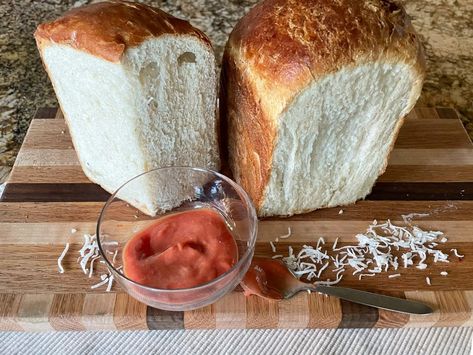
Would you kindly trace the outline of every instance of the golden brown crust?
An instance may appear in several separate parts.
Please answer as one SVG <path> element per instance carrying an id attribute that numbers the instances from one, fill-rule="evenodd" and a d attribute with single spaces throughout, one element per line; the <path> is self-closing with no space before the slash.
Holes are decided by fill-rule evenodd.
<path id="1" fill-rule="evenodd" d="M 396 57 L 416 64 L 419 53 L 419 45 L 414 30 L 404 9 L 392 2 L 385 0 L 266 0 L 258 4 L 244 17 L 239 21 L 230 36 L 230 47 L 234 47 L 249 63 L 262 80 L 269 81 L 276 85 L 302 85 L 308 81 L 308 71 L 315 77 L 337 71 L 343 67 L 363 60 L 372 61 L 383 58 Z"/>
<path id="2" fill-rule="evenodd" d="M 196 36 L 211 48 L 210 40 L 201 32 L 186 21 L 174 17 L 158 9 L 143 4 L 121 1 L 112 1 L 94 4 L 70 10 L 61 17 L 53 21 L 39 25 L 35 33 L 35 37 L 40 48 L 50 42 L 70 45 L 72 47 L 113 62 L 119 61 L 126 48 L 135 46 L 152 37 L 156 37 L 167 34 Z"/>
<path id="3" fill-rule="evenodd" d="M 245 76 L 238 74 L 235 61 L 225 53 L 222 63 L 220 105 L 220 111 L 224 118 L 220 117 L 228 136 L 224 132 L 222 136 L 224 142 L 228 137 L 228 156 L 222 156 L 222 161 L 228 161 L 234 178 L 239 182 L 252 199 L 255 205 L 259 206 L 262 202 L 264 187 L 268 183 L 271 159 L 274 146 L 273 142 L 276 128 L 266 116 L 258 103 L 259 99 L 257 90 Z M 226 154 L 226 147 L 220 146 L 221 153 Z"/>
<path id="4" fill-rule="evenodd" d="M 230 36 L 224 56 L 225 75 L 222 75 L 222 83 L 226 96 L 226 105 L 221 104 L 221 120 L 228 120 L 230 163 L 236 179 L 254 200 L 257 210 L 260 210 L 271 171 L 272 155 L 277 137 L 278 119 L 294 98 L 310 83 L 343 68 L 377 61 L 404 63 L 412 68 L 414 83 L 408 105 L 410 111 L 419 95 L 425 73 L 425 62 L 421 45 L 406 13 L 402 7 L 388 0 L 263 0 L 238 22 Z M 402 119 L 396 127 L 400 128 Z"/>

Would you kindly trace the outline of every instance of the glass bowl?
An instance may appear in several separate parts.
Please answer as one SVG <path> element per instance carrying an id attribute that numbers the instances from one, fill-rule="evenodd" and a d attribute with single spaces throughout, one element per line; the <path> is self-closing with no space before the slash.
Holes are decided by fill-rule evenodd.
<path id="1" fill-rule="evenodd" d="M 109 199 L 103 208 L 99 217 L 97 227 L 97 237 L 99 250 L 107 266 L 114 278 L 129 295 L 150 306 L 161 309 L 175 311 L 196 309 L 212 303 L 236 287 L 244 276 L 251 262 L 253 256 L 257 234 L 257 217 L 250 199 L 244 190 L 229 178 L 216 172 L 200 168 L 184 167 L 167 167 L 152 170 L 134 177 L 119 188 Z M 235 240 L 238 251 L 238 260 L 228 271 L 213 280 L 195 287 L 183 289 L 158 289 L 135 282 L 123 274 L 122 252 L 128 240 L 159 218 L 171 213 L 180 212 L 198 208 L 210 208 L 218 212 L 223 217 Z M 140 202 L 135 198 L 142 195 Z M 146 195 L 141 193 L 146 190 Z M 125 202 L 121 197 L 130 202 Z"/>

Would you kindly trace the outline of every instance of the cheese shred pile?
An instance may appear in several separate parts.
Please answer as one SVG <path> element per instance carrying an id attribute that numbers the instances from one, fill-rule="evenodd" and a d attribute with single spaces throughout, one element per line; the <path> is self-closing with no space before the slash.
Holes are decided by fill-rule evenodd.
<path id="1" fill-rule="evenodd" d="M 95 235 L 85 234 L 83 235 L 84 241 L 82 247 L 79 251 L 79 258 L 78 256 L 77 261 L 85 275 L 91 278 L 94 272 L 94 264 L 96 260 L 101 258 L 97 242 Z M 91 290 L 102 286 L 107 285 L 107 292 L 111 291 L 113 284 L 114 278 L 110 271 L 106 274 L 101 274 L 100 277 L 101 281 L 91 286 Z M 64 269 L 62 265 L 62 262 L 68 251 L 70 244 L 66 242 L 65 248 L 57 260 L 59 272 L 64 274 Z M 114 241 L 103 243 L 101 244 L 115 245 L 119 244 Z M 113 261 L 114 263 L 118 252 L 118 248 L 113 254 Z M 70 233 L 74 233 L 78 230 L 72 229 Z M 121 271 L 121 265 L 117 270 Z M 105 262 L 100 259 L 101 264 Z"/>
<path id="2" fill-rule="evenodd" d="M 401 267 L 405 268 L 414 267 L 421 270 L 428 268 L 426 262 L 429 258 L 435 263 L 449 263 L 449 255 L 437 247 L 448 240 L 441 231 L 425 231 L 416 226 L 396 226 L 389 220 L 381 224 L 374 220 L 364 233 L 356 235 L 357 244 L 337 247 L 338 237 L 330 248 L 326 248 L 324 238 L 319 238 L 316 246 L 304 245 L 298 253 L 294 253 L 293 247 L 288 246 L 288 256 L 274 255 L 273 258 L 281 258 L 291 272 L 298 278 L 303 278 L 309 281 L 319 280 L 326 269 L 331 270 L 334 276 L 324 281 L 317 281 L 316 284 L 329 285 L 334 285 L 340 282 L 347 271 L 361 279 L 365 277 L 372 277 L 378 274 L 397 270 Z M 451 249 L 452 254 L 458 258 L 464 258 L 456 249 Z M 401 277 L 400 273 L 395 273 L 388 278 Z M 431 286 L 431 280 L 427 276 L 426 283 Z M 272 242 L 273 253 L 276 253 L 276 248 Z M 444 271 L 443 276 L 448 275 Z M 330 256 L 328 250 L 331 250 Z"/>

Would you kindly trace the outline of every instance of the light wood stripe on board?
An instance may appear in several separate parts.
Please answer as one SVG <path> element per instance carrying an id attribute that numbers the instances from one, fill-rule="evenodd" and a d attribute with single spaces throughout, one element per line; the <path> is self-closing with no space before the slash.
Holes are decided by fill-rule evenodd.
<path id="1" fill-rule="evenodd" d="M 72 331 L 87 330 L 81 320 L 85 296 L 85 294 L 77 294 L 55 294 L 52 303 L 49 315 L 49 322 L 55 330 L 65 330 Z"/>
<path id="2" fill-rule="evenodd" d="M 310 317 L 308 325 L 308 328 L 337 328 L 342 320 L 342 308 L 341 304 L 340 299 L 330 296 L 323 295 L 318 293 L 311 293 L 308 297 L 308 301 L 309 305 L 308 310 Z"/>
<path id="3" fill-rule="evenodd" d="M 468 291 L 463 291 L 464 296 L 467 303 L 470 309 L 473 310 L 473 291 L 471 290 L 466 290 Z M 473 325 L 473 311 L 469 313 L 469 319 L 462 325 L 472 327 Z"/>
<path id="4" fill-rule="evenodd" d="M 113 315 L 116 297 L 116 293 L 103 293 L 101 294 L 86 294 L 83 306 L 82 317 L 82 322 L 87 330 L 116 330 L 116 328 Z"/>
<path id="5" fill-rule="evenodd" d="M 4 293 L 0 295 L 0 331 L 20 331 L 24 329 L 17 323 L 17 319 L 18 311 L 21 299 L 21 295 L 16 294 L 12 293 Z"/>
<path id="6" fill-rule="evenodd" d="M 283 234 L 287 234 L 287 228 L 292 222 L 305 221 L 350 221 L 355 220 L 370 221 L 374 219 L 383 220 L 389 219 L 398 221 L 402 220 L 401 215 L 407 215 L 413 213 L 429 214 L 426 216 L 413 218 L 414 222 L 431 221 L 471 221 L 471 212 L 473 208 L 473 201 L 359 201 L 355 204 L 318 210 L 308 213 L 281 219 L 274 217 L 262 219 L 259 224 L 264 224 L 268 222 L 282 222 L 281 226 L 286 225 L 286 230 Z M 104 205 L 104 202 L 62 202 L 40 203 L 28 202 L 8 203 L 0 202 L 0 223 L 15 223 L 96 222 L 100 212 Z M 122 221 L 136 221 L 131 213 L 127 219 L 125 215 L 121 216 Z"/>
<path id="7" fill-rule="evenodd" d="M 435 292 L 436 302 L 440 311 L 439 319 L 435 326 L 441 327 L 454 326 L 461 326 L 468 321 L 472 312 L 464 295 L 463 291 L 448 290 L 450 291 Z"/>
<path id="8" fill-rule="evenodd" d="M 0 275 L 0 293 L 79 293 L 83 292 L 92 293 L 102 293 L 104 288 L 92 290 L 91 286 L 100 281 L 99 275 L 106 272 L 105 266 L 99 263 L 95 264 L 93 277 L 89 278 L 82 271 L 76 260 L 81 244 L 73 244 L 62 263 L 65 270 L 64 275 L 58 272 L 57 259 L 65 246 L 40 245 L 23 247 L 12 245 L 2 245 L 0 252 L 0 257 L 4 265 L 8 265 Z M 396 271 L 392 269 L 386 274 L 382 274 L 372 278 L 364 278 L 360 281 L 357 275 L 351 275 L 348 271 L 341 284 L 376 290 L 387 290 L 398 291 L 401 284 L 403 290 L 413 290 L 420 289 L 440 291 L 446 288 L 450 289 L 467 290 L 472 287 L 465 281 L 471 277 L 470 271 L 473 266 L 473 245 L 469 243 L 448 243 L 440 249 L 450 254 L 450 263 L 433 263 L 431 258 L 427 259 L 428 270 L 419 270 L 415 268 L 404 269 L 402 266 Z M 286 244 L 278 243 L 276 254 L 287 255 L 289 244 L 297 254 L 304 243 L 296 243 Z M 257 243 L 255 255 L 269 257 L 273 254 L 268 243 Z M 455 248 L 466 257 L 461 260 L 457 259 L 449 249 Z M 321 276 L 326 279 L 334 277 L 333 272 L 328 268 Z M 387 276 L 394 273 L 401 273 L 401 278 L 391 279 Z M 432 286 L 427 285 L 425 280 L 426 275 L 432 279 Z M 449 272 L 447 277 L 440 275 L 443 270 Z M 330 244 L 327 249 L 331 255 Z M 116 283 L 116 290 L 120 289 Z M 43 275 L 39 279 L 37 275 Z M 28 260 L 27 265 L 24 260 Z"/>
<path id="9" fill-rule="evenodd" d="M 26 331 L 52 331 L 54 329 L 49 322 L 49 316 L 53 302 L 54 294 L 44 294 L 36 293 L 34 294 L 25 294 L 21 295 L 21 300 L 18 312 L 17 319 L 18 324 Z"/>
<path id="10" fill-rule="evenodd" d="M 425 328 L 434 326 L 438 322 L 440 318 L 440 311 L 437 307 L 437 300 L 433 291 L 406 291 L 405 293 L 406 299 L 422 302 L 432 307 L 434 311 L 432 314 L 424 315 L 409 315 L 409 320 L 406 326 L 413 327 L 425 327 Z"/>
<path id="11" fill-rule="evenodd" d="M 471 143 L 462 127 L 461 121 L 457 120 L 422 119 L 424 120 L 406 120 L 402 127 L 394 148 L 441 148 L 447 146 L 454 148 L 469 148 Z M 73 149 L 71 139 L 65 121 L 61 120 L 45 120 L 37 119 L 32 121 L 27 134 L 35 138 L 26 140 L 22 148 L 29 149 L 33 148 L 38 149 Z M 425 134 L 428 130 L 429 134 Z"/>
<path id="12" fill-rule="evenodd" d="M 392 151 L 389 160 L 389 165 L 444 165 L 448 166 L 453 164 L 458 165 L 473 165 L 473 160 L 472 149 L 467 148 L 449 149 L 405 149 L 399 148 Z M 17 158 L 15 165 L 20 166 L 69 166 L 80 165 L 74 150 L 48 149 L 22 149 Z"/>
<path id="13" fill-rule="evenodd" d="M 56 166 L 14 166 L 12 172 L 11 176 L 9 179 L 9 183 L 34 183 L 36 184 L 47 183 L 65 184 L 92 183 L 85 175 L 80 165 L 68 166 L 58 165 Z"/>
<path id="14" fill-rule="evenodd" d="M 247 297 L 245 301 L 246 301 L 246 309 L 247 313 L 246 322 L 246 328 L 253 329 L 270 329 L 277 328 L 278 324 L 279 314 L 279 310 L 278 303 L 270 301 L 258 297 L 252 296 L 254 297 Z"/>
<path id="15" fill-rule="evenodd" d="M 65 120 L 35 120 L 37 119 L 31 121 L 28 131 L 28 134 L 34 139 L 26 139 L 22 146 L 22 149 L 48 149 L 69 150 L 74 149 Z"/>
<path id="16" fill-rule="evenodd" d="M 395 143 L 394 149 L 402 148 L 417 149 L 429 149 L 449 147 L 450 148 L 471 148 L 471 142 L 467 134 L 463 129 L 462 123 L 458 120 L 422 119 L 424 120 L 406 120 L 400 131 L 399 135 Z"/>
<path id="17" fill-rule="evenodd" d="M 417 104 L 406 117 L 406 119 L 457 119 L 458 115 L 455 109 L 451 107 L 426 107 L 422 105 L 424 104 L 420 98 Z M 38 108 L 35 114 L 34 118 L 43 119 L 64 119 L 64 117 L 61 110 L 57 107 L 51 108 L 45 107 L 47 108 Z"/>
<path id="18" fill-rule="evenodd" d="M 444 165 L 448 166 L 453 163 L 457 165 L 473 165 L 473 149 L 393 149 L 389 158 L 389 165 Z"/>
<path id="19" fill-rule="evenodd" d="M 54 118 L 56 119 L 63 120 L 65 119 L 63 118 L 65 118 L 63 113 L 61 109 L 58 109 Z"/>
<path id="20" fill-rule="evenodd" d="M 147 306 L 133 298 L 127 294 L 123 293 L 118 293 L 116 296 L 113 315 L 115 325 L 118 330 L 143 330 L 148 329 L 146 316 L 147 312 Z"/>
<path id="21" fill-rule="evenodd" d="M 69 166 L 80 165 L 76 154 L 73 149 L 66 150 L 58 149 L 21 149 L 16 159 L 15 164 L 17 166 Z"/>
<path id="22" fill-rule="evenodd" d="M 431 166 L 433 165 L 389 165 L 384 173 L 376 180 L 379 182 L 456 182 L 469 182 L 472 180 L 473 172 L 473 165 L 452 165 L 456 162 L 452 160 L 451 165 Z"/>
<path id="23" fill-rule="evenodd" d="M 309 296 L 307 292 L 300 292 L 300 293 L 288 300 L 283 301 L 278 303 L 278 328 L 307 328 L 309 324 L 310 319 L 310 315 L 307 311 L 309 299 L 308 298 Z"/>
<path id="24" fill-rule="evenodd" d="M 386 172 L 379 177 L 377 181 L 382 182 L 466 182 L 471 181 L 473 174 L 473 165 L 454 165 L 456 161 L 452 161 L 450 165 L 435 166 L 429 165 L 392 165 L 387 167 Z M 15 166 L 9 179 L 9 183 L 34 183 L 38 184 L 43 183 L 61 183 L 66 184 L 91 183 L 84 173 L 79 165 L 71 166 Z"/>
<path id="25" fill-rule="evenodd" d="M 278 241 L 284 245 L 294 243 L 314 243 L 322 236 L 326 242 L 334 242 L 337 237 L 340 243 L 351 243 L 356 241 L 356 234 L 365 232 L 372 221 L 348 220 L 345 221 L 299 221 L 291 225 L 289 222 L 267 221 L 259 223 L 258 238 L 258 243 L 268 243 L 287 233 L 288 227 L 291 226 L 292 234 L 289 239 Z M 76 223 L 67 222 L 61 223 L 0 223 L 0 245 L 20 244 L 25 245 L 63 245 L 67 242 L 82 244 L 83 234 L 95 234 L 96 223 L 92 222 Z M 472 240 L 473 221 L 429 221 L 425 222 L 418 221 L 414 223 L 425 230 L 439 230 L 445 233 L 449 242 L 468 242 Z M 115 228 L 106 230 L 108 234 L 112 236 L 118 241 L 123 238 L 134 233 L 147 225 L 149 221 L 124 222 Z M 392 221 L 398 225 L 403 225 L 403 221 Z M 77 233 L 71 233 L 71 229 L 77 229 Z"/>
<path id="26" fill-rule="evenodd" d="M 214 307 L 215 311 L 215 320 L 216 328 L 220 329 L 233 328 L 245 328 L 246 324 L 246 299 L 245 295 L 241 292 L 233 292 L 226 295 L 216 302 Z"/>
<path id="27" fill-rule="evenodd" d="M 216 329 L 215 307 L 215 303 L 207 306 L 197 309 L 184 312 L 184 327 L 187 329 Z"/>

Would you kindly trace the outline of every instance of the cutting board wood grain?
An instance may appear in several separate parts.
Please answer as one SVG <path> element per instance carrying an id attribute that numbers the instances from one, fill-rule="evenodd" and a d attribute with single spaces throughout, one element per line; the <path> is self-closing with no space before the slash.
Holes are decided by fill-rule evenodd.
<path id="1" fill-rule="evenodd" d="M 317 294 L 301 293 L 291 300 L 275 303 L 253 297 L 244 297 L 240 287 L 214 304 L 198 310 L 186 312 L 167 312 L 148 307 L 125 294 L 116 284 L 109 294 L 102 288 L 93 290 L 89 287 L 98 281 L 98 276 L 88 279 L 76 263 L 77 252 L 81 247 L 83 233 L 94 233 L 98 214 L 109 194 L 85 177 L 78 162 L 62 113 L 57 109 L 40 109 L 33 120 L 5 188 L 0 205 L 0 330 L 52 330 L 248 328 L 315 328 L 464 326 L 473 324 L 473 209 L 473 147 L 454 109 L 417 107 L 409 114 L 397 140 L 386 171 L 378 180 L 372 192 L 365 200 L 346 207 L 326 209 L 285 219 L 269 218 L 260 221 L 256 255 L 272 256 L 270 241 L 292 229 L 292 237 L 276 244 L 278 253 L 286 254 L 289 245 L 297 250 L 304 244 L 315 244 L 320 235 L 330 244 L 339 236 L 339 245 L 355 242 L 355 234 L 365 231 L 372 219 L 402 222 L 401 214 L 428 213 L 426 217 L 414 221 L 423 228 L 445 231 L 449 239 L 442 249 L 457 248 L 466 256 L 461 260 L 452 256 L 449 264 L 433 264 L 426 270 L 400 269 L 401 277 L 390 279 L 385 275 L 361 279 L 348 274 L 340 284 L 425 302 L 435 308 L 435 313 L 428 316 L 409 316 L 358 305 Z M 58 274 L 57 259 L 68 241 L 72 245 L 64 261 L 65 274 Z M 431 287 L 425 282 L 426 275 L 433 281 Z M 440 271 L 448 271 L 448 276 L 441 276 Z"/>

